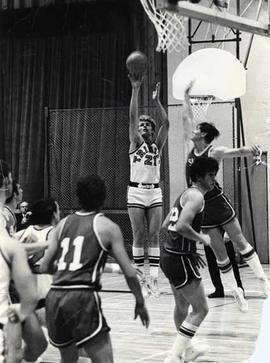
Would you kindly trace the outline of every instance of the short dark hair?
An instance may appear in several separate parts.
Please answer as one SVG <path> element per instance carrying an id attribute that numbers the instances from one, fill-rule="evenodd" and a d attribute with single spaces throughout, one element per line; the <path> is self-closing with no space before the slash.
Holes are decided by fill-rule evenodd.
<path id="1" fill-rule="evenodd" d="M 76 192 L 78 199 L 79 203 L 84 210 L 88 211 L 95 211 L 99 210 L 102 206 L 106 198 L 106 187 L 104 182 L 99 176 L 95 174 L 91 174 L 80 178 L 77 183 L 77 188 Z"/>
<path id="2" fill-rule="evenodd" d="M 203 122 L 198 124 L 199 128 L 200 126 L 200 131 L 206 133 L 205 140 L 208 143 L 212 142 L 212 141 L 220 135 L 220 133 L 213 123 L 212 123 Z"/>
<path id="3" fill-rule="evenodd" d="M 206 158 L 201 158 L 195 159 L 195 160 L 190 167 L 190 178 L 192 182 L 196 182 L 199 176 L 203 178 L 207 173 L 212 172 L 217 172 L 219 168 L 219 166 L 217 160 L 213 158 L 209 157 L 204 157 Z"/>
<path id="4" fill-rule="evenodd" d="M 12 191 L 11 196 L 6 199 L 5 203 L 7 204 L 11 202 L 14 196 L 14 195 L 18 195 L 19 194 L 18 185 L 19 184 L 17 180 L 14 179 L 12 182 Z"/>
<path id="5" fill-rule="evenodd" d="M 41 199 L 36 201 L 30 208 L 31 214 L 29 220 L 30 224 L 34 224 L 32 225 L 39 224 L 51 224 L 52 222 L 53 215 L 57 210 L 57 206 L 56 201 L 52 198 L 44 198 L 46 199 Z"/>
<path id="6" fill-rule="evenodd" d="M 3 182 L 4 178 L 8 177 L 10 172 L 11 172 L 9 166 L 4 160 L 0 159 L 0 186 L 1 188 L 3 186 Z"/>
<path id="7" fill-rule="evenodd" d="M 151 116 L 143 114 L 144 115 L 140 115 L 139 118 L 139 124 L 140 122 L 144 122 L 146 121 L 150 123 L 154 132 L 155 132 L 156 127 L 156 123 L 155 121 Z"/>

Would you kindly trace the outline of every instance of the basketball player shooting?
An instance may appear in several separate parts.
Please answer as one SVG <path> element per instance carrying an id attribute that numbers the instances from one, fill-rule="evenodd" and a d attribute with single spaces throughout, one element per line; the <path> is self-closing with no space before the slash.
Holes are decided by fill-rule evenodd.
<path id="1" fill-rule="evenodd" d="M 159 242 L 159 232 L 162 220 L 162 192 L 159 185 L 160 179 L 160 160 L 162 151 L 168 136 L 169 122 L 167 115 L 160 101 L 160 85 L 158 82 L 153 93 L 153 99 L 157 107 L 159 117 L 161 124 L 159 128 L 156 125 L 156 121 L 148 115 L 138 115 L 138 100 L 139 92 L 143 79 L 143 73 L 137 72 L 135 66 L 132 73 L 129 68 L 129 77 L 132 87 L 132 91 L 130 105 L 130 118 L 129 131 L 130 147 L 129 151 L 130 163 L 130 180 L 128 188 L 128 195 L 127 206 L 133 234 L 133 247 L 132 249 L 134 262 L 137 267 L 144 270 L 144 250 L 145 241 L 148 240 L 148 256 L 150 268 L 150 285 L 146 280 L 145 274 L 140 278 L 144 294 L 146 296 L 152 293 L 155 297 L 159 297 L 158 280 L 160 253 Z M 147 228 L 145 228 L 145 220 L 147 224 Z M 154 136 L 157 130 L 157 137 Z"/>
<path id="2" fill-rule="evenodd" d="M 210 192 L 205 194 L 205 213 L 202 227 L 205 233 L 208 233 L 211 239 L 211 246 L 217 258 L 218 265 L 222 273 L 222 276 L 227 286 L 232 289 L 236 300 L 242 312 L 246 312 L 248 308 L 247 302 L 244 298 L 242 289 L 237 286 L 234 278 L 230 261 L 227 254 L 222 235 L 221 228 L 226 231 L 230 239 L 239 250 L 242 256 L 254 273 L 261 285 L 265 296 L 269 296 L 270 292 L 270 284 L 264 272 L 256 252 L 244 236 L 234 210 L 228 199 L 225 195 L 221 187 L 216 183 L 215 188 Z M 223 159 L 228 158 L 252 156 L 256 157 L 260 153 L 260 149 L 256 144 L 249 147 L 245 146 L 238 148 L 230 148 L 222 146 L 212 146 L 211 142 L 219 136 L 219 132 L 214 125 L 206 122 L 202 122 L 195 125 L 191 135 L 191 139 L 194 145 L 188 157 L 187 168 L 187 173 L 190 166 L 195 160 L 204 157 L 212 157 L 219 162 Z M 192 82 L 187 88 L 185 94 L 185 111 L 184 122 L 192 123 L 192 109 L 189 94 L 192 86 Z M 186 130 L 190 128 L 186 127 Z"/>

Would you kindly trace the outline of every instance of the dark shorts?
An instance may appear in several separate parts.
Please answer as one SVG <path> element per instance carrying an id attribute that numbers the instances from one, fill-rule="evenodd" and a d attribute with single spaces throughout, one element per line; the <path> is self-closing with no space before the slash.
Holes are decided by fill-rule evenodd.
<path id="1" fill-rule="evenodd" d="M 163 249 L 161 253 L 160 265 L 162 270 L 169 281 L 176 289 L 184 287 L 188 284 L 193 280 L 200 280 L 201 276 L 199 271 L 192 256 L 193 255 L 183 255 L 170 253 Z"/>
<path id="2" fill-rule="evenodd" d="M 207 229 L 215 228 L 226 224 L 230 222 L 235 216 L 235 212 L 229 200 L 226 196 L 222 194 L 222 195 L 208 201 L 205 201 L 204 216 L 202 228 Z"/>
<path id="3" fill-rule="evenodd" d="M 46 319 L 50 342 L 55 346 L 59 348 L 67 346 L 73 343 L 79 347 L 99 334 L 110 331 L 110 329 L 103 315 L 101 307 L 101 301 L 97 292 L 92 290 L 80 289 L 71 290 L 67 289 L 51 289 L 46 298 Z"/>

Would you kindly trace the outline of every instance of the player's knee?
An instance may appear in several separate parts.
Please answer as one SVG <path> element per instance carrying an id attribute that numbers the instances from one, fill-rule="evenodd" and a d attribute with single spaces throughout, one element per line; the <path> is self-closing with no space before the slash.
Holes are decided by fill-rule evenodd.
<path id="1" fill-rule="evenodd" d="M 33 361 L 37 360 L 40 355 L 45 352 L 48 346 L 48 343 L 45 337 L 41 339 L 40 339 L 36 342 L 32 342 L 34 343 L 30 345 L 26 345 L 24 351 L 24 358 L 29 361 Z"/>
<path id="2" fill-rule="evenodd" d="M 143 245 L 145 241 L 145 232 L 144 228 L 140 228 L 142 227 L 138 228 L 137 228 L 134 230 L 133 231 L 134 240 L 138 243 L 140 243 L 140 241 Z"/>

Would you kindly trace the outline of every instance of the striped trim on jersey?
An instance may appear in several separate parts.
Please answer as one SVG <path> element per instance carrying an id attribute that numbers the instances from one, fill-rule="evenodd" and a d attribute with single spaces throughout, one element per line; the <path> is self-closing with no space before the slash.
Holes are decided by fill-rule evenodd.
<path id="1" fill-rule="evenodd" d="M 93 224 L 93 229 L 97 239 L 100 246 L 104 251 L 108 252 L 108 250 L 104 245 L 100 236 L 97 230 L 97 226 L 96 223 L 97 217 L 105 216 L 101 213 L 99 213 L 94 217 Z"/>

